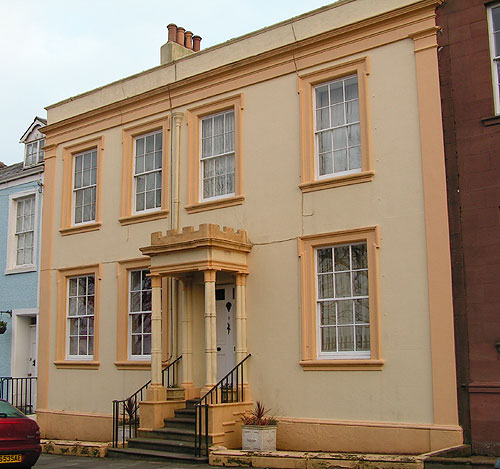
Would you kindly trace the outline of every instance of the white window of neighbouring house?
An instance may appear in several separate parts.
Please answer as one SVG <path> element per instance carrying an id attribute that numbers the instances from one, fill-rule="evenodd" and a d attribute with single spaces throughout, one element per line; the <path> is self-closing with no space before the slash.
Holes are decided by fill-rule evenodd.
<path id="1" fill-rule="evenodd" d="M 94 310 L 95 288 L 95 275 L 88 275 L 68 278 L 67 321 L 68 340 L 67 347 L 67 354 L 69 358 L 92 358 L 94 353 Z"/>
<path id="2" fill-rule="evenodd" d="M 163 131 L 159 131 L 139 136 L 134 139 L 134 206 L 135 212 L 142 212 L 161 208 L 162 190 L 162 147 Z"/>
<path id="3" fill-rule="evenodd" d="M 129 354 L 131 358 L 150 358 L 151 352 L 151 323 L 152 301 L 152 293 L 151 280 L 147 275 L 150 270 L 145 269 L 141 270 L 135 270 L 130 272 L 129 305 Z"/>
<path id="4" fill-rule="evenodd" d="M 235 194 L 235 123 L 234 110 L 231 110 L 202 118 L 200 123 L 201 127 L 200 183 L 201 185 L 200 191 L 202 200 L 214 199 Z"/>
<path id="5" fill-rule="evenodd" d="M 500 2 L 488 7 L 488 20 L 490 43 L 490 49 L 492 68 L 492 80 L 494 96 L 495 110 L 495 114 L 500 114 Z"/>
<path id="6" fill-rule="evenodd" d="M 317 329 L 318 358 L 370 358 L 370 353 L 369 295 L 368 288 L 368 276 L 367 243 L 362 243 L 350 244 L 317 248 L 316 253 Z"/>
<path id="7" fill-rule="evenodd" d="M 16 255 L 16 260 L 15 265 L 17 266 L 34 265 L 34 239 L 35 217 L 35 194 L 27 197 L 16 200 L 16 216 L 15 233 Z"/>
<path id="8" fill-rule="evenodd" d="M 352 75 L 315 86 L 314 93 L 315 158 L 316 172 L 319 178 L 361 172 L 361 148 L 358 79 L 356 75 Z"/>
<path id="9" fill-rule="evenodd" d="M 45 139 L 41 139 L 43 140 L 39 140 L 25 144 L 25 153 L 24 166 L 27 167 L 35 165 L 43 162 L 44 158 L 44 150 L 43 150 L 45 143 Z"/>
<path id="10" fill-rule="evenodd" d="M 74 224 L 81 224 L 95 221 L 96 215 L 96 186 L 97 164 L 97 149 L 93 149 L 74 155 L 73 190 L 73 218 Z"/>

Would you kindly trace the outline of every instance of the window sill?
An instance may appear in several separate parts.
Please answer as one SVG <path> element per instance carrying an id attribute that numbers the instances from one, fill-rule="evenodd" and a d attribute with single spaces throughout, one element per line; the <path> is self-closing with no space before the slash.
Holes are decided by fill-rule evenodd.
<path id="1" fill-rule="evenodd" d="M 147 370 L 151 369 L 151 361 L 149 360 L 143 360 L 145 361 L 137 360 L 129 360 L 127 361 L 115 361 L 114 364 L 115 365 L 117 369 L 124 370 L 133 370 L 142 369 Z"/>
<path id="2" fill-rule="evenodd" d="M 18 274 L 20 273 L 35 272 L 37 269 L 36 265 L 28 265 L 24 266 L 16 267 L 6 269 L 4 272 L 5 275 Z"/>
<path id="3" fill-rule="evenodd" d="M 185 210 L 189 213 L 195 213 L 203 211 L 211 210 L 233 206 L 242 204 L 244 200 L 244 195 L 238 195 L 206 202 L 202 202 L 195 204 L 185 206 Z"/>
<path id="4" fill-rule="evenodd" d="M 372 181 L 374 176 L 374 171 L 364 171 L 362 172 L 324 179 L 307 182 L 299 184 L 301 191 L 305 193 L 320 190 L 333 188 L 347 185 L 363 183 Z"/>
<path id="5" fill-rule="evenodd" d="M 376 359 L 341 359 L 337 360 L 312 360 L 300 361 L 300 365 L 304 368 L 305 371 L 339 371 L 343 370 L 362 371 L 378 371 L 382 370 L 384 364 L 384 360 Z"/>
<path id="6" fill-rule="evenodd" d="M 77 369 L 98 369 L 100 365 L 100 361 L 78 360 L 57 360 L 53 362 L 56 368 Z"/>
<path id="7" fill-rule="evenodd" d="M 165 218 L 168 216 L 169 211 L 165 209 L 159 210 L 143 213 L 137 214 L 121 217 L 118 219 L 121 225 L 124 226 L 132 224 L 145 222 Z"/>
<path id="8" fill-rule="evenodd" d="M 59 231 L 61 234 L 63 236 L 86 232 L 99 230 L 101 227 L 102 223 L 100 222 L 96 222 L 94 223 L 90 223 L 81 225 L 77 225 L 65 228 L 61 228 Z"/>
<path id="9" fill-rule="evenodd" d="M 493 116 L 481 119 L 482 124 L 486 127 L 500 124 L 500 115 L 496 115 L 494 116 Z"/>

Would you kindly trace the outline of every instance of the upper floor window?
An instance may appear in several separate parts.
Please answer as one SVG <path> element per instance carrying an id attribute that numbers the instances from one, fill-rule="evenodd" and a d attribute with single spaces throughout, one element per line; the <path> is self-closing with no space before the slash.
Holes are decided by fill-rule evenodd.
<path id="1" fill-rule="evenodd" d="M 500 4 L 496 3 L 488 8 L 488 18 L 490 42 L 490 50 L 492 66 L 492 79 L 494 91 L 495 113 L 500 115 Z"/>
<path id="2" fill-rule="evenodd" d="M 202 200 L 211 199 L 235 194 L 235 121 L 234 110 L 231 110 L 208 116 L 201 119 L 200 172 L 200 177 Z"/>
<path id="3" fill-rule="evenodd" d="M 73 218 L 74 224 L 77 224 L 95 221 L 96 211 L 96 187 L 97 165 L 97 149 L 93 149 L 74 155 L 73 199 Z"/>
<path id="4" fill-rule="evenodd" d="M 43 162 L 44 158 L 44 151 L 43 149 L 45 145 L 45 139 L 42 139 L 25 144 L 25 153 L 24 166 L 26 167 L 35 165 Z"/>
<path id="5" fill-rule="evenodd" d="M 34 238 L 35 216 L 35 194 L 27 197 L 16 200 L 16 226 L 15 230 L 16 246 L 16 266 L 30 265 L 34 264 Z"/>
<path id="6" fill-rule="evenodd" d="M 361 171 L 361 148 L 358 82 L 357 76 L 355 75 L 314 86 L 315 118 L 315 133 L 316 173 L 319 178 Z"/>
<path id="7" fill-rule="evenodd" d="M 161 209 L 162 203 L 162 153 L 163 131 L 156 132 L 139 136 L 134 138 L 134 194 L 135 212 L 141 212 L 149 210 Z"/>

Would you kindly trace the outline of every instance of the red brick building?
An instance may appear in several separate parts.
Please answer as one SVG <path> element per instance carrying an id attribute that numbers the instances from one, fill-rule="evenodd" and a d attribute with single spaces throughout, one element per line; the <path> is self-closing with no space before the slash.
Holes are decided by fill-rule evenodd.
<path id="1" fill-rule="evenodd" d="M 500 449 L 500 129 L 500 102 L 499 89 L 500 21 L 500 1 L 470 0 L 449 0 L 438 9 L 438 23 L 442 29 L 439 39 L 439 60 L 448 190 L 448 201 L 452 257 L 458 394 L 460 422 L 464 430 L 465 442 L 473 445 L 474 452 L 499 455 Z"/>

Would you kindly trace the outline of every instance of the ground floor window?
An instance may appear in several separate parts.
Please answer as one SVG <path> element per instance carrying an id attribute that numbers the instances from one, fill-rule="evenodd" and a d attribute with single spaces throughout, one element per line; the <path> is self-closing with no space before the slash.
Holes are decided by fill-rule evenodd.
<path id="1" fill-rule="evenodd" d="M 151 352 L 151 323 L 152 301 L 152 293 L 151 280 L 148 276 L 149 270 L 143 269 L 141 270 L 134 270 L 129 272 L 130 277 L 129 286 L 129 354 L 131 358 L 150 358 Z"/>

